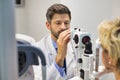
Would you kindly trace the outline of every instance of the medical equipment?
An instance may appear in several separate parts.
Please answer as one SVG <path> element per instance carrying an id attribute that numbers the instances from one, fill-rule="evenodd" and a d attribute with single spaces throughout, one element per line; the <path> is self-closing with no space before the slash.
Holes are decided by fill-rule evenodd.
<path id="1" fill-rule="evenodd" d="M 36 47 L 32 45 L 30 45 L 30 43 L 24 40 L 19 40 L 21 39 L 17 40 L 18 55 L 19 58 L 18 59 L 19 64 L 18 62 L 19 68 L 19 77 L 20 77 L 28 70 L 29 66 L 34 65 L 39 65 L 38 57 L 40 57 L 42 65 L 42 79 L 45 80 L 46 80 L 46 61 L 42 51 Z"/>
<path id="2" fill-rule="evenodd" d="M 71 32 L 71 38 L 73 39 L 73 43 L 72 43 L 76 51 L 75 50 L 76 55 L 77 67 L 77 74 L 75 75 L 81 76 L 79 77 L 83 80 L 90 80 L 91 78 L 90 73 L 91 75 L 94 68 L 94 64 L 93 66 L 94 61 L 94 57 L 92 53 L 92 45 L 90 35 L 88 32 L 85 32 L 81 30 L 78 28 L 74 28 Z"/>
<path id="3" fill-rule="evenodd" d="M 97 39 L 95 45 L 96 43 L 95 50 L 96 48 L 95 52 L 96 50 L 95 56 L 93 55 L 92 50 L 91 36 L 90 33 L 84 31 L 78 28 L 75 28 L 71 30 L 71 34 L 72 42 L 74 49 L 74 50 L 76 54 L 77 70 L 75 72 L 76 77 L 75 77 L 72 79 L 70 80 L 99 80 L 100 77 L 105 74 L 109 72 L 110 71 L 104 70 L 104 67 L 103 66 L 99 66 L 99 56 L 101 44 L 100 45 L 100 41 L 101 40 Z"/>

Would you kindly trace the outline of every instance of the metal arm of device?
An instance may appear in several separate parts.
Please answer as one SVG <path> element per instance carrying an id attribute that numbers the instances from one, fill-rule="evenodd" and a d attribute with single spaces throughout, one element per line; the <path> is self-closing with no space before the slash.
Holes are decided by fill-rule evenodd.
<path id="1" fill-rule="evenodd" d="M 71 36 L 73 40 L 73 45 L 76 51 L 74 52 L 76 52 L 77 70 L 78 70 L 77 73 L 78 71 L 77 75 L 80 76 L 81 79 L 84 80 L 90 80 L 91 75 L 90 77 L 90 75 L 92 72 L 94 68 L 94 64 L 93 66 L 94 61 L 94 57 L 92 53 L 92 48 L 91 37 L 89 33 L 87 32 L 82 31 L 78 28 L 76 28 L 71 32 Z"/>

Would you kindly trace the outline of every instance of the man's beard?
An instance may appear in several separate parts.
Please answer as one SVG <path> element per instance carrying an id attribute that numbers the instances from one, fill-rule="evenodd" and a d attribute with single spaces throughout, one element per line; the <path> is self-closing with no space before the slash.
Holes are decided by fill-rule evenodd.
<path id="1" fill-rule="evenodd" d="M 59 33 L 58 32 L 54 32 L 52 28 L 51 30 L 50 30 L 52 35 L 57 39 L 58 39 Z"/>
<path id="2" fill-rule="evenodd" d="M 52 35 L 57 39 L 58 39 L 60 33 L 68 29 L 69 28 L 63 29 L 57 32 L 53 31 L 52 27 L 50 30 Z"/>

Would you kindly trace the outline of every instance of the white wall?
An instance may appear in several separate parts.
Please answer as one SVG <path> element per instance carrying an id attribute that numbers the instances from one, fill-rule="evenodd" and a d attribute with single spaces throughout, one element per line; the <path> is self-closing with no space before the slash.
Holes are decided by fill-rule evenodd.
<path id="1" fill-rule="evenodd" d="M 23 7 L 17 7 L 16 10 L 16 28 L 17 26 L 16 32 L 19 33 L 23 33 L 33 37 L 36 41 L 40 40 L 41 37 L 48 33 L 48 31 L 45 25 L 46 20 L 46 16 L 45 15 L 48 7 L 54 3 L 60 3 L 60 1 L 58 0 L 25 0 L 26 2 L 25 1 L 25 6 Z"/>
<path id="2" fill-rule="evenodd" d="M 112 14 L 112 0 L 91 0 L 93 1 L 89 0 L 61 0 L 61 4 L 62 3 L 66 5 L 71 9 L 72 13 L 72 21 L 71 26 L 74 27 L 79 27 L 88 32 L 90 32 L 92 37 L 91 37 L 93 42 L 93 44 L 98 36 L 97 29 L 98 24 L 104 19 L 109 18 L 111 18 Z"/>
<path id="3" fill-rule="evenodd" d="M 113 19 L 115 17 L 120 17 L 120 0 L 112 0 L 112 15 Z"/>
<path id="4" fill-rule="evenodd" d="M 28 21 L 27 16 L 28 18 L 27 14 L 27 10 L 26 6 L 21 6 L 23 7 L 17 7 L 15 8 L 16 16 L 15 14 L 16 20 L 16 32 L 19 33 L 27 34 L 28 32 Z M 25 4 L 26 3 L 28 2 L 25 0 Z"/>
<path id="5" fill-rule="evenodd" d="M 16 32 L 19 33 L 23 33 L 32 36 L 37 41 L 43 36 L 49 32 L 45 26 L 46 17 L 45 16 L 46 10 L 51 4 L 56 3 L 61 3 L 67 5 L 70 9 L 72 13 L 72 20 L 71 27 L 78 27 L 82 28 L 87 31 L 91 33 L 92 35 L 92 42 L 93 40 L 94 42 L 98 35 L 97 31 L 97 27 L 100 22 L 105 19 L 113 18 L 114 17 L 119 16 L 120 12 L 119 7 L 120 9 L 120 0 L 87 0 L 25 0 L 25 6 L 23 7 L 17 7 L 16 10 Z"/>

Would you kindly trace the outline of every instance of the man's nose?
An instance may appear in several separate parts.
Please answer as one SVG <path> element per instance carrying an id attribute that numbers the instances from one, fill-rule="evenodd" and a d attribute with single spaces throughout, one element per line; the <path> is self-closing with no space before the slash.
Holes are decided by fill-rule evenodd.
<path id="1" fill-rule="evenodd" d="M 62 29 L 66 29 L 66 26 L 63 22 L 61 26 Z"/>

